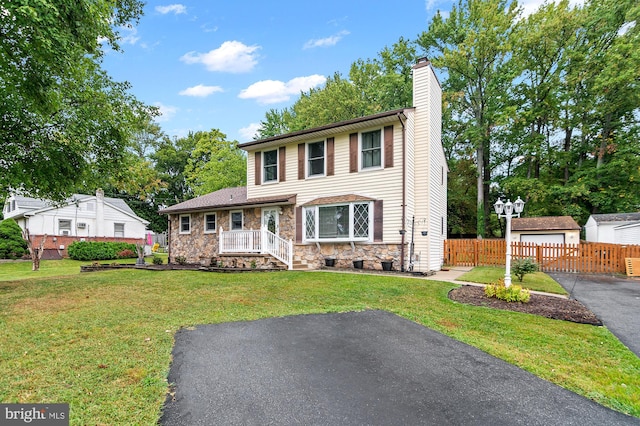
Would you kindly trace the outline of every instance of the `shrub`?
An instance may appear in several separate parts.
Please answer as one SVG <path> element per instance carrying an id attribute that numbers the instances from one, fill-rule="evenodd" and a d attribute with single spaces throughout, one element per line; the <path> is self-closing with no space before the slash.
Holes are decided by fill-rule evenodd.
<path id="1" fill-rule="evenodd" d="M 128 258 L 137 257 L 135 253 L 131 250 L 130 249 L 126 249 L 117 253 L 118 258 Z"/>
<path id="2" fill-rule="evenodd" d="M 152 263 L 156 265 L 160 265 L 163 264 L 163 260 L 160 256 L 154 255 L 152 259 Z"/>
<path id="3" fill-rule="evenodd" d="M 529 258 L 520 259 L 520 258 L 515 260 L 511 269 L 514 275 L 518 278 L 519 282 L 523 282 L 524 275 L 531 273 L 537 272 L 539 268 L 536 262 Z"/>
<path id="4" fill-rule="evenodd" d="M 184 256 L 177 256 L 175 259 L 178 264 L 182 265 L 186 265 L 186 257 Z"/>
<path id="5" fill-rule="evenodd" d="M 120 258 L 119 254 L 128 250 L 132 254 L 128 257 L 136 257 L 135 252 L 136 248 L 134 244 L 119 242 L 99 242 L 77 241 L 72 243 L 68 247 L 68 253 L 70 258 L 76 260 L 111 260 Z"/>
<path id="6" fill-rule="evenodd" d="M 527 303 L 530 299 L 530 294 L 529 290 L 523 288 L 519 285 L 512 285 L 507 288 L 504 283 L 504 279 L 501 278 L 497 283 L 488 284 L 485 288 L 485 295 L 488 297 L 493 297 L 510 302 L 516 302 Z"/>
<path id="7" fill-rule="evenodd" d="M 10 218 L 0 222 L 0 258 L 5 259 L 16 259 L 28 254 L 28 248 L 27 243 L 23 238 L 21 229 L 14 219 Z"/>

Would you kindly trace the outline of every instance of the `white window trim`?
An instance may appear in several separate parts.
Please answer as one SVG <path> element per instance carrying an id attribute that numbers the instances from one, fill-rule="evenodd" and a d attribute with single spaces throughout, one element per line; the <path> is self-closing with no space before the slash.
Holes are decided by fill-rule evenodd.
<path id="1" fill-rule="evenodd" d="M 265 185 L 277 183 L 279 182 L 279 172 L 280 168 L 279 153 L 279 149 L 275 148 L 277 149 L 265 151 L 261 151 L 262 157 L 262 171 L 261 169 L 262 177 L 262 184 L 266 184 Z M 266 168 L 265 153 L 275 151 L 276 155 L 276 171 L 274 180 L 266 180 Z"/>
<path id="2" fill-rule="evenodd" d="M 243 210 L 233 210 L 229 212 L 229 228 L 231 231 L 240 230 L 244 229 L 244 214 Z M 240 213 L 241 215 L 241 228 L 239 229 L 233 229 L 233 222 L 232 218 L 234 213 Z"/>
<path id="3" fill-rule="evenodd" d="M 305 227 L 303 230 L 303 242 L 309 242 L 327 243 L 334 242 L 373 242 L 374 227 L 374 211 L 373 213 L 374 203 L 370 201 L 354 201 L 347 203 L 339 203 L 316 205 L 304 208 L 304 221 Z M 325 207 L 342 206 L 345 205 L 349 205 L 349 215 L 350 219 L 349 228 L 349 236 L 342 238 L 319 238 L 319 207 Z M 354 229 L 353 222 L 354 216 L 354 204 L 369 204 L 369 233 L 368 237 L 353 237 Z M 308 210 L 313 210 L 315 217 L 315 238 L 307 238 L 306 233 L 306 215 Z"/>
<path id="4" fill-rule="evenodd" d="M 181 214 L 183 215 L 179 215 L 179 221 L 178 223 L 179 227 L 179 234 L 190 234 L 191 232 L 191 215 L 189 214 Z M 182 226 L 182 218 L 184 217 L 188 217 L 189 221 L 189 230 L 187 231 L 183 231 Z"/>
<path id="5" fill-rule="evenodd" d="M 368 171 L 384 169 L 384 128 L 378 128 L 359 132 L 358 137 L 358 157 L 359 159 L 358 164 L 359 170 L 364 172 Z M 380 166 L 363 167 L 364 157 L 362 150 L 362 144 L 363 134 L 366 133 L 374 132 L 377 131 L 380 133 Z"/>
<path id="6" fill-rule="evenodd" d="M 306 156 L 305 160 L 306 162 L 305 166 L 306 170 L 306 178 L 312 179 L 317 178 L 325 177 L 327 173 L 326 174 L 327 168 L 327 146 L 326 139 L 320 140 L 306 143 L 305 149 L 306 151 Z M 309 153 L 310 145 L 313 144 L 319 143 L 323 143 L 323 172 L 320 174 L 315 174 L 311 175 L 310 173 L 311 169 L 310 164 L 310 157 Z"/>
<path id="7" fill-rule="evenodd" d="M 218 224 L 218 220 L 217 213 L 213 212 L 205 212 L 203 215 L 203 232 L 206 234 L 215 234 L 217 231 Z M 215 228 L 212 230 L 208 230 L 207 227 L 207 216 L 211 216 L 212 214 L 215 218 Z"/>
<path id="8" fill-rule="evenodd" d="M 74 222 L 70 219 L 58 219 L 58 235 L 66 235 L 68 236 L 72 235 L 73 223 Z M 61 222 L 69 222 L 69 228 L 65 227 L 63 228 L 60 226 Z M 68 233 L 64 234 L 63 231 L 68 231 Z"/>
<path id="9" fill-rule="evenodd" d="M 114 222 L 114 238 L 125 238 L 125 223 L 121 222 Z M 116 236 L 116 226 L 118 225 L 122 225 L 122 236 L 120 237 Z"/>

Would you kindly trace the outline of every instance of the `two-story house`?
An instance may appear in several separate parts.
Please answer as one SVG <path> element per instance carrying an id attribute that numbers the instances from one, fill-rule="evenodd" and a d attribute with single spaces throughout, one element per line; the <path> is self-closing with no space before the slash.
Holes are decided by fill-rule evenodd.
<path id="1" fill-rule="evenodd" d="M 223 189 L 164 209 L 160 212 L 168 215 L 170 262 L 181 256 L 188 262 L 214 262 L 261 265 L 270 263 L 273 255 L 289 267 L 316 269 L 323 266 L 327 258 L 333 258 L 336 267 L 350 267 L 359 260 L 365 269 L 381 269 L 381 261 L 392 260 L 394 269 L 421 271 L 440 270 L 443 257 L 443 242 L 446 237 L 447 167 L 441 140 L 441 88 L 431 65 L 423 58 L 413 68 L 413 106 L 245 143 L 239 146 L 247 152 L 247 187 Z"/>

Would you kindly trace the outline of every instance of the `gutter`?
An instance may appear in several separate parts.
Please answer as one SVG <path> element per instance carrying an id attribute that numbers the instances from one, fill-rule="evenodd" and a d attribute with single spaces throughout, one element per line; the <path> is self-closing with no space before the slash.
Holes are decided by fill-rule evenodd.
<path id="1" fill-rule="evenodd" d="M 402 113 L 398 112 L 397 116 L 402 126 L 402 203 L 401 207 L 402 211 L 401 215 L 402 219 L 401 234 L 401 253 L 400 268 L 403 273 L 405 270 L 405 236 L 406 232 L 405 228 L 406 218 L 406 128 L 404 123 L 401 117 Z"/>

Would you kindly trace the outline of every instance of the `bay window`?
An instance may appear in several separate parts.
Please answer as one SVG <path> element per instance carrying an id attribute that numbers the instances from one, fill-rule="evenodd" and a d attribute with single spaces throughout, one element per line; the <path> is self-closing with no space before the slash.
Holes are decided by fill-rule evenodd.
<path id="1" fill-rule="evenodd" d="M 305 239 L 309 241 L 336 240 L 344 240 L 349 241 L 353 240 L 364 241 L 371 240 L 372 223 L 371 202 L 358 202 L 345 204 L 310 206 L 305 208 Z"/>

